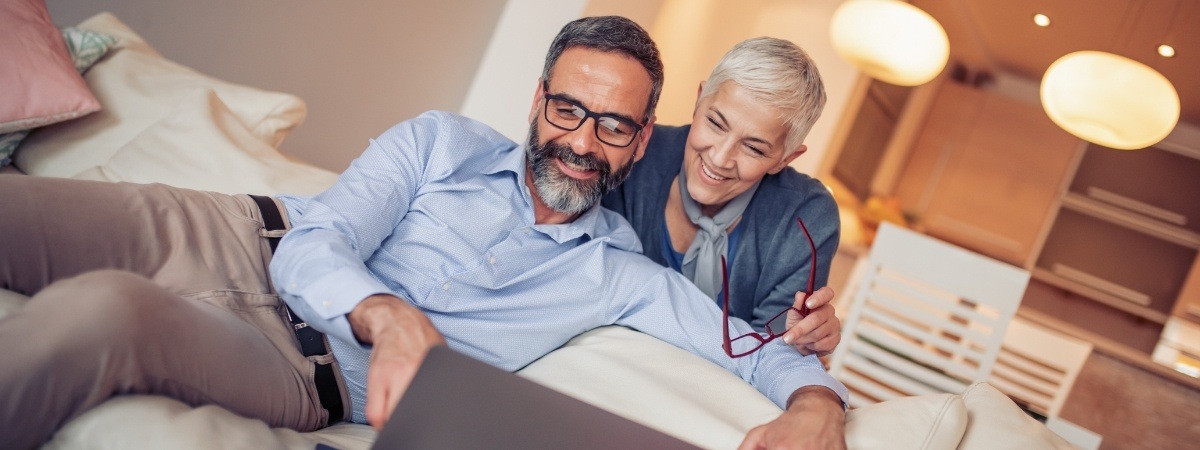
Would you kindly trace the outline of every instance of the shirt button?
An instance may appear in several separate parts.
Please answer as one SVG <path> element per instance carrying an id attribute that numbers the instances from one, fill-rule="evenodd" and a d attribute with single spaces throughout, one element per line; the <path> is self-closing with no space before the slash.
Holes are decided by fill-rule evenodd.
<path id="1" fill-rule="evenodd" d="M 525 228 L 524 230 L 527 235 L 532 234 L 532 228 Z"/>
<path id="2" fill-rule="evenodd" d="M 322 303 L 325 308 L 328 308 L 332 306 L 332 301 L 328 300 L 326 300 Z"/>
<path id="3" fill-rule="evenodd" d="M 495 265 L 497 260 L 495 256 L 493 255 L 491 256 L 489 256 L 488 261 L 490 264 Z"/>
<path id="4" fill-rule="evenodd" d="M 450 284 L 451 283 L 447 282 L 442 285 L 442 289 L 445 290 L 449 290 L 450 286 Z"/>

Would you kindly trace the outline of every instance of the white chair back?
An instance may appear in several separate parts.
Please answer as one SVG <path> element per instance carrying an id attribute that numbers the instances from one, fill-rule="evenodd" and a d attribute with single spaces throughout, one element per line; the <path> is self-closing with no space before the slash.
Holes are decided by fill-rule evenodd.
<path id="1" fill-rule="evenodd" d="M 830 372 L 850 388 L 852 408 L 905 396 L 938 393 L 958 393 L 974 382 L 986 380 L 997 357 L 1005 331 L 1019 304 L 1029 280 L 1028 272 L 919 233 L 884 222 L 881 226 L 870 251 L 866 268 L 855 291 L 843 331 L 843 340 L 832 356 Z"/>
<path id="2" fill-rule="evenodd" d="M 1061 334 L 1017 317 L 1010 323 L 997 361 L 988 381 L 999 390 L 1022 403 L 1029 409 L 1048 417 L 1057 417 L 1077 377 L 1093 348 L 1092 343 Z"/>

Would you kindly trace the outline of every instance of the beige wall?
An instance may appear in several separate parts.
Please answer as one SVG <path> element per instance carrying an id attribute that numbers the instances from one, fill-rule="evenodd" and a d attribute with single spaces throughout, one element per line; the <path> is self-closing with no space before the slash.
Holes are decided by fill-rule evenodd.
<path id="1" fill-rule="evenodd" d="M 859 75 L 855 69 L 835 54 L 829 39 L 829 19 L 842 0 L 745 0 L 741 1 L 703 0 L 665 0 L 662 7 L 648 28 L 660 47 L 664 60 L 666 79 L 658 113 L 659 123 L 675 125 L 689 123 L 700 80 L 704 80 L 720 57 L 736 43 L 751 37 L 769 36 L 790 40 L 805 49 L 817 64 L 827 91 L 828 100 L 824 112 L 806 139 L 809 151 L 791 164 L 799 171 L 814 175 L 825 156 L 837 122 L 846 106 L 851 91 Z"/>
<path id="2" fill-rule="evenodd" d="M 319 0 L 291 1 L 267 0 L 208 1 L 92 0 L 47 0 L 52 17 L 59 26 L 74 25 L 99 12 L 108 11 L 118 16 L 166 57 L 210 75 L 233 82 L 295 94 L 307 101 L 309 112 L 306 122 L 294 131 L 280 147 L 288 154 L 338 172 L 364 149 L 369 140 L 396 123 L 430 109 L 459 110 L 506 0 L 359 0 L 351 1 Z"/>

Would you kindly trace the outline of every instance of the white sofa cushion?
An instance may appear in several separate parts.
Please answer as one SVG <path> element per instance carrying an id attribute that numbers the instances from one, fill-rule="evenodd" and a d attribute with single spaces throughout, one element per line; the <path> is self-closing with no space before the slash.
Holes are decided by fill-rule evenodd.
<path id="1" fill-rule="evenodd" d="M 233 194 L 246 193 L 266 195 L 286 194 L 313 195 L 325 190 L 337 180 L 337 174 L 291 160 L 247 130 L 215 91 L 198 89 L 178 100 L 178 106 L 123 145 L 105 163 L 79 173 L 71 178 L 107 181 L 120 181 L 140 183 L 162 183 L 184 188 Z"/>
<path id="2" fill-rule="evenodd" d="M 971 386 L 961 394 L 966 407 L 969 423 L 959 448 L 964 449 L 994 450 L 1009 449 L 1013 450 L 1038 449 L 1072 450 L 1076 448 L 1044 425 L 1023 412 L 1011 399 L 989 384 L 981 382 Z"/>

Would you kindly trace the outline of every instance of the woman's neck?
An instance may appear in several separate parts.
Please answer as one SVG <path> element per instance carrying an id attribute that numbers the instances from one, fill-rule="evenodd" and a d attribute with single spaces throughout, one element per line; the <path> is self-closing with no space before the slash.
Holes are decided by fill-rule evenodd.
<path id="1" fill-rule="evenodd" d="M 685 253 L 692 243 L 699 229 L 688 216 L 684 208 L 679 185 L 681 177 L 677 176 L 672 183 L 670 189 L 664 212 L 667 227 L 674 250 L 681 253 Z M 710 217 L 720 211 L 723 205 L 717 206 L 712 210 L 706 205 L 701 205 L 702 214 Z M 732 232 L 740 222 L 740 217 L 726 230 Z"/>

